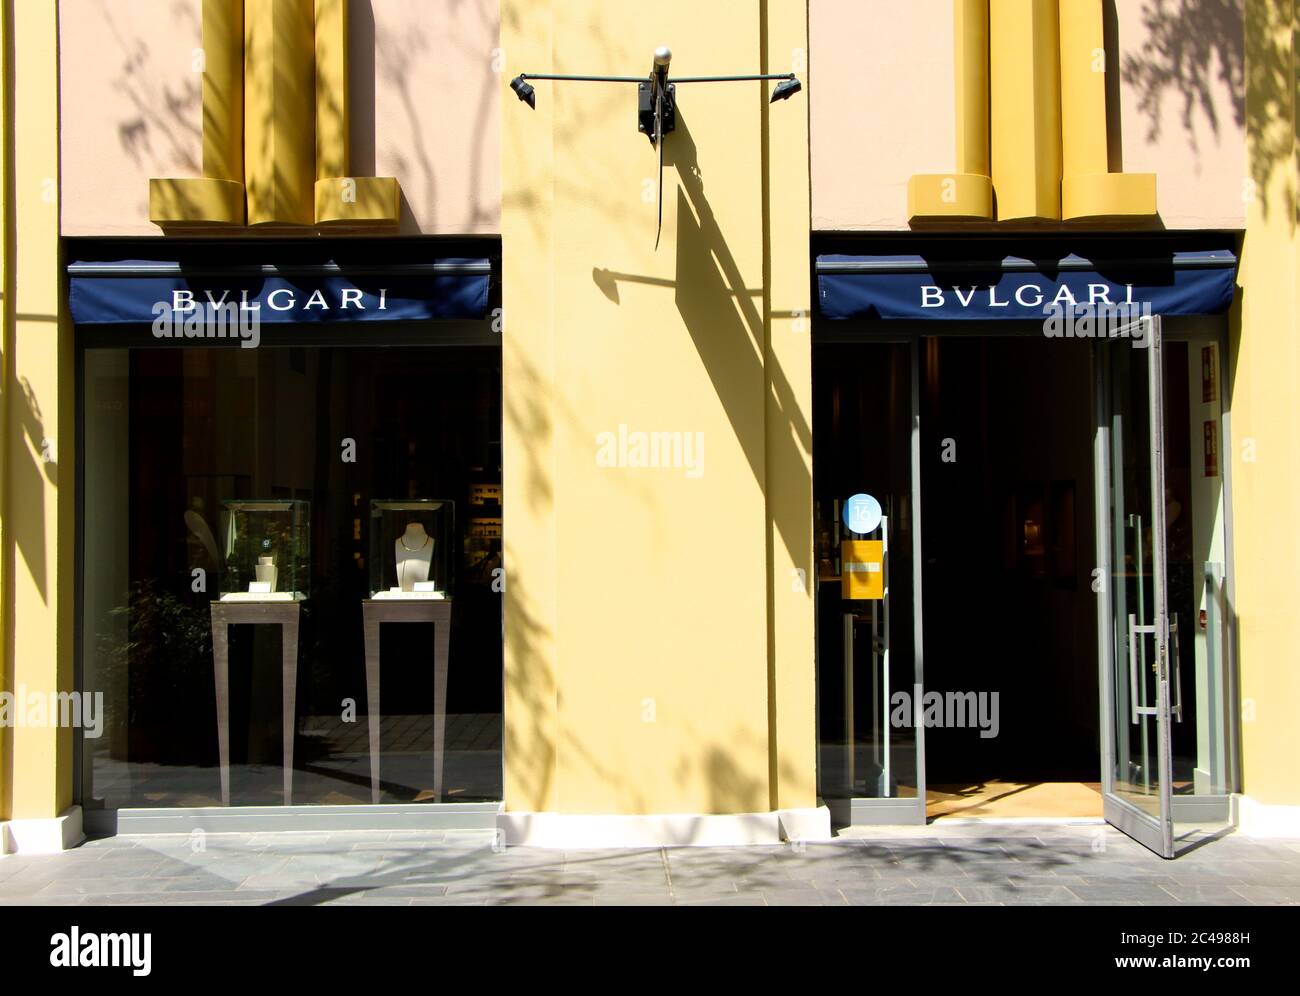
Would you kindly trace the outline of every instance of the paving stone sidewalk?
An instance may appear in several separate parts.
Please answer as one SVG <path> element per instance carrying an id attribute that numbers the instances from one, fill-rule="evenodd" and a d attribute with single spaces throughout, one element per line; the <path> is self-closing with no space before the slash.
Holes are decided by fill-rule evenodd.
<path id="1" fill-rule="evenodd" d="M 829 843 L 751 847 L 557 851 L 523 848 L 494 849 L 492 835 L 479 832 L 355 832 L 206 835 L 201 842 L 184 835 L 126 836 L 94 840 L 64 854 L 0 857 L 0 905 L 355 905 L 567 904 L 572 905 L 885 905 L 912 904 L 1253 905 L 1300 904 L 1300 841 L 1254 839 L 1235 834 L 1206 844 L 1173 861 L 1163 861 L 1118 832 L 1098 825 L 938 825 L 914 829 L 892 828 L 852 831 Z"/>

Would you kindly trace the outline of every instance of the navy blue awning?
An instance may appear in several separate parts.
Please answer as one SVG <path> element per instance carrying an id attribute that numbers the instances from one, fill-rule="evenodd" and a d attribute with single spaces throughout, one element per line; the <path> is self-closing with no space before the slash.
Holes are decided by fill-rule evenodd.
<path id="1" fill-rule="evenodd" d="M 293 265 L 217 265 L 148 260 L 77 261 L 69 265 L 71 315 L 77 324 L 151 323 L 169 311 L 180 316 L 205 308 L 233 305 L 257 315 L 262 323 L 322 323 L 484 318 L 487 314 L 492 267 L 489 259 L 449 258 L 428 262 L 373 266 L 322 262 Z"/>
<path id="2" fill-rule="evenodd" d="M 944 255 L 818 255 L 816 265 L 820 312 L 826 318 L 977 320 L 1042 319 L 1054 310 L 1099 305 L 1149 305 L 1152 314 L 1166 316 L 1219 314 L 1227 310 L 1234 296 L 1237 257 L 1229 247 L 1137 254 L 1133 251 L 1085 255 L 1071 252 L 1047 258 L 1008 256 L 980 259 L 954 256 L 951 243 Z"/>

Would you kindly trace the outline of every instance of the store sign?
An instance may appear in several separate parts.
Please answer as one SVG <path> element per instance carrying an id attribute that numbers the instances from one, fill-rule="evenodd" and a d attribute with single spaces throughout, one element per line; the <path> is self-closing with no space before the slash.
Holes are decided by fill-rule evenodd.
<path id="1" fill-rule="evenodd" d="M 852 496 L 844 502 L 843 520 L 846 528 L 850 533 L 867 534 L 875 531 L 881 522 L 882 509 L 878 501 L 871 495 L 860 493 Z"/>
<path id="2" fill-rule="evenodd" d="M 416 275 L 400 274 L 359 277 L 337 271 L 287 275 L 277 273 L 227 277 L 188 274 L 177 264 L 148 264 L 138 261 L 102 264 L 73 264 L 69 303 L 75 323 L 83 324 L 155 323 L 162 311 L 174 320 L 234 310 L 243 315 L 255 315 L 261 323 L 305 323 L 477 319 L 487 316 L 490 269 L 486 260 L 448 261 L 446 268 Z"/>
<path id="3" fill-rule="evenodd" d="M 1219 465 L 1217 420 L 1208 420 L 1203 423 L 1203 457 L 1204 469 L 1203 476 L 1207 478 L 1214 478 L 1219 476 Z"/>
<path id="4" fill-rule="evenodd" d="M 882 541 L 847 540 L 841 543 L 842 569 L 842 598 L 851 600 L 879 600 L 884 598 L 884 545 Z"/>
<path id="5" fill-rule="evenodd" d="M 262 311 L 264 307 L 273 312 L 309 312 L 316 308 L 325 313 L 332 310 L 365 312 L 372 309 L 382 313 L 388 309 L 388 289 L 381 286 L 369 294 L 357 287 L 338 288 L 337 295 L 327 299 L 325 289 L 317 287 L 301 301 L 299 292 L 292 286 L 284 286 L 250 298 L 250 292 L 246 288 L 239 291 L 238 296 L 229 288 L 222 289 L 219 294 L 210 289 L 203 290 L 201 294 L 190 288 L 173 288 L 170 302 L 158 302 L 155 307 L 163 306 L 178 314 L 187 314 L 203 309 L 217 309 L 229 305 L 244 311 Z"/>
<path id="6" fill-rule="evenodd" d="M 1097 263 L 1075 255 L 1047 262 L 1010 257 L 999 261 L 979 262 L 930 261 L 922 257 L 822 256 L 817 259 L 819 301 L 822 315 L 828 318 L 979 320 L 1034 319 L 1040 321 L 1057 311 L 1103 306 L 1136 306 L 1162 316 L 1213 314 L 1225 312 L 1233 299 L 1236 256 L 1225 252 L 1173 253 L 1168 258 Z"/>

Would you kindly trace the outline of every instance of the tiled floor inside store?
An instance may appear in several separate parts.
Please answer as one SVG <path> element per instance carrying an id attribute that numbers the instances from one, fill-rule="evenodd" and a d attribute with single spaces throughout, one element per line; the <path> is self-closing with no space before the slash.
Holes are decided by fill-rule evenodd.
<path id="1" fill-rule="evenodd" d="M 300 719 L 295 753 L 294 802 L 300 804 L 341 805 L 370 803 L 368 728 L 363 710 L 356 723 L 342 722 L 338 716 L 305 716 Z M 190 807 L 221 805 L 219 770 L 216 765 L 156 765 L 134 761 L 128 764 L 112 756 L 107 742 L 94 760 L 94 794 L 110 808 L 159 806 Z M 447 802 L 495 800 L 502 796 L 500 714 L 463 713 L 446 716 L 444 775 L 445 798 Z M 381 754 L 382 802 L 433 802 L 433 715 L 384 715 L 381 720 Z M 232 801 L 238 805 L 278 805 L 282 803 L 282 766 L 271 761 L 255 764 L 231 764 Z"/>
<path id="2" fill-rule="evenodd" d="M 912 904 L 1253 905 L 1300 904 L 1300 840 L 1254 839 L 1238 834 L 1209 842 L 1174 861 L 1162 860 L 1110 827 L 1093 824 L 955 824 L 947 821 L 926 827 L 850 830 L 829 843 L 717 848 L 559 851 L 497 847 L 487 832 L 360 832 L 125 836 L 95 840 L 58 855 L 10 855 L 0 859 L 0 905 L 123 904 L 318 905 L 353 904 L 418 905 L 544 904 L 885 905 Z"/>

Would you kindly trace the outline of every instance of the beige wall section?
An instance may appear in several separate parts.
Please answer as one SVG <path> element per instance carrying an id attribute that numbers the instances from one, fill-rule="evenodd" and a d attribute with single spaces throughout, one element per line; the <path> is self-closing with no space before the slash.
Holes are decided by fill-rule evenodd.
<path id="1" fill-rule="evenodd" d="M 161 234 L 161 230 L 149 222 L 149 177 L 203 175 L 201 76 L 193 61 L 201 50 L 201 0 L 134 0 L 126 4 L 102 0 L 60 0 L 60 129 L 63 146 L 61 168 L 61 223 L 66 234 L 103 235 Z"/>
<path id="2" fill-rule="evenodd" d="M 1245 50 L 1243 0 L 1191 5 L 1190 12 L 1169 7 L 1159 12 L 1148 2 L 1109 0 L 1104 5 L 1109 23 L 1115 28 L 1119 52 L 1108 64 L 1119 69 L 1119 122 L 1119 163 L 1112 162 L 1112 171 L 1157 174 L 1157 205 L 1162 224 L 1171 229 L 1239 229 L 1245 226 L 1246 135 L 1244 65 Z M 1116 111 L 1111 107 L 1112 130 Z"/>
<path id="3" fill-rule="evenodd" d="M 385 234 L 496 234 L 500 230 L 499 19 L 497 0 L 350 0 L 352 174 L 397 177 L 403 192 L 402 223 Z M 61 223 L 64 235 L 103 236 L 161 235 L 161 229 L 149 222 L 149 177 L 202 175 L 200 76 L 193 68 L 194 52 L 200 47 L 201 0 L 60 0 L 63 174 Z"/>
<path id="4" fill-rule="evenodd" d="M 907 182 L 913 174 L 953 173 L 956 167 L 953 0 L 813 0 L 809 5 L 809 86 L 812 177 L 812 229 L 817 230 L 907 230 Z"/>
<path id="5" fill-rule="evenodd" d="M 1300 806 L 1300 669 L 1296 665 L 1300 636 L 1300 573 L 1300 532 L 1296 512 L 1300 505 L 1300 408 L 1294 403 L 1300 376 L 1300 311 L 1295 294 L 1300 284 L 1300 247 L 1297 243 L 1296 59 L 1290 17 L 1281 14 L 1279 4 L 1265 0 L 1249 0 L 1251 40 L 1247 53 L 1248 117 L 1255 129 L 1250 146 L 1250 174 L 1257 187 L 1248 205 L 1248 220 L 1241 258 L 1240 282 L 1245 287 L 1235 310 L 1232 344 L 1232 447 L 1234 550 L 1242 712 L 1243 791 L 1259 803 Z"/>
<path id="6" fill-rule="evenodd" d="M 814 230 L 907 230 L 907 179 L 914 174 L 949 173 L 957 168 L 954 131 L 953 0 L 811 0 L 809 17 L 812 166 L 812 226 Z M 1112 123 L 1118 111 L 1120 141 L 1113 139 L 1111 170 L 1157 174 L 1158 205 L 1163 226 L 1173 229 L 1241 228 L 1244 224 L 1245 139 L 1242 23 L 1235 11 L 1244 0 L 1229 0 L 1161 14 L 1150 0 L 1105 0 L 1106 18 L 1118 41 L 1118 52 L 1109 58 Z M 1209 54 L 1175 60 L 1171 53 L 1190 50 Z"/>
<path id="7" fill-rule="evenodd" d="M 14 159 L 6 222 L 8 278 L 4 333 L 5 474 L 0 484 L 0 513 L 3 517 L 3 602 L 7 688 L 48 695 L 73 689 L 75 436 L 74 425 L 75 400 L 71 328 L 62 313 L 57 211 L 58 152 L 57 21 L 53 4 L 15 2 L 11 6 Z M 15 819 L 55 817 L 69 806 L 72 796 L 72 730 L 48 725 L 7 730 L 10 815 Z"/>
<path id="8" fill-rule="evenodd" d="M 792 589 L 792 567 L 811 570 L 808 330 L 795 313 L 807 311 L 808 209 L 802 95 L 769 108 L 766 87 L 755 83 L 681 86 L 677 130 L 667 138 L 663 238 L 655 250 L 655 152 L 635 128 L 635 91 L 627 85 L 538 83 L 536 112 L 510 96 L 503 123 L 507 161 L 528 164 L 504 173 L 503 244 L 506 534 L 506 805 L 508 810 L 622 814 L 750 812 L 815 805 L 811 597 Z M 659 43 L 673 45 L 677 75 L 755 71 L 764 57 L 762 3 L 671 1 L 639 9 L 603 2 L 506 0 L 502 36 L 511 75 L 519 71 L 641 75 Z M 601 466 L 602 433 L 617 440 L 621 429 L 703 438 L 702 468 Z M 767 45 L 774 71 L 782 69 L 806 46 L 803 18 L 785 10 L 772 17 Z M 769 261 L 781 274 L 767 283 L 765 244 L 782 242 Z M 772 153 L 764 156 L 764 126 L 769 118 Z"/>

